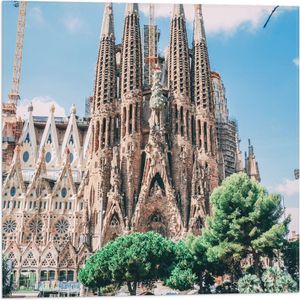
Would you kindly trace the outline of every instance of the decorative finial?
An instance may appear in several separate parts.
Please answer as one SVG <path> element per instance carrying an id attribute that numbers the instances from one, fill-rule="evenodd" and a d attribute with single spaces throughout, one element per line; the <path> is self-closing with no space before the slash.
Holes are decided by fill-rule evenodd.
<path id="1" fill-rule="evenodd" d="M 53 113 L 55 112 L 55 106 L 53 103 L 50 108 L 50 112 Z"/>
<path id="2" fill-rule="evenodd" d="M 33 110 L 33 106 L 31 101 L 28 107 L 28 112 L 32 112 Z"/>
<path id="3" fill-rule="evenodd" d="M 75 104 L 72 104 L 70 111 L 70 113 L 76 115 L 76 108 Z"/>

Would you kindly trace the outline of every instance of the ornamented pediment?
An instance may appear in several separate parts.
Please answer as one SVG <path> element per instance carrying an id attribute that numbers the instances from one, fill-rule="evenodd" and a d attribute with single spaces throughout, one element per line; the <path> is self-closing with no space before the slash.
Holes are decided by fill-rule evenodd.
<path id="1" fill-rule="evenodd" d="M 45 161 L 48 167 L 53 167 L 58 166 L 61 160 L 61 156 L 60 156 L 58 140 L 57 132 L 54 115 L 55 110 L 55 106 L 53 105 L 50 110 L 50 114 L 47 121 L 42 137 L 39 150 L 41 152 L 44 148 L 45 150 Z"/>

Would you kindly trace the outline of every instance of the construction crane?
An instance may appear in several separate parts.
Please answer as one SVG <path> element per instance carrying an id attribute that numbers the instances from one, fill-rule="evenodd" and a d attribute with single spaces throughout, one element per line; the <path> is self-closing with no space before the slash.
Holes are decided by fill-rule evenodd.
<path id="1" fill-rule="evenodd" d="M 12 81 L 11 90 L 8 96 L 9 98 L 9 102 L 14 103 L 16 106 L 19 99 L 20 100 L 19 90 L 21 70 L 22 60 L 22 56 L 24 37 L 25 26 L 26 14 L 26 1 L 13 1 L 14 6 L 19 8 L 18 23 L 17 29 L 16 44 L 14 60 L 13 71 L 13 77 Z"/>
<path id="2" fill-rule="evenodd" d="M 275 6 L 272 11 L 264 25 L 263 28 L 267 28 L 266 27 L 271 18 L 273 14 L 279 6 Z"/>

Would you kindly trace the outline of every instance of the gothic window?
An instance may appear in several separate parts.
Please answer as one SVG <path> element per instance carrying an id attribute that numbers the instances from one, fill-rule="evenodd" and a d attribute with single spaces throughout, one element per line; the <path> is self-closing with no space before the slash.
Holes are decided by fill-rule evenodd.
<path id="1" fill-rule="evenodd" d="M 31 266 L 36 266 L 37 264 L 37 262 L 34 258 L 31 263 Z"/>
<path id="2" fill-rule="evenodd" d="M 43 224 L 42 220 L 38 219 L 34 219 L 36 220 L 31 220 L 29 224 L 29 228 L 30 232 L 34 233 L 38 233 L 42 231 L 43 227 Z"/>
<path id="3" fill-rule="evenodd" d="M 50 262 L 50 266 L 53 266 L 51 267 L 56 266 L 56 263 L 54 259 L 53 258 Z"/>
<path id="4" fill-rule="evenodd" d="M 26 150 L 23 154 L 23 161 L 26 162 L 29 160 L 29 152 L 27 151 Z"/>
<path id="5" fill-rule="evenodd" d="M 162 222 L 162 219 L 160 214 L 153 214 L 150 218 L 151 222 Z"/>
<path id="6" fill-rule="evenodd" d="M 13 187 L 12 186 L 10 190 L 10 194 L 13 198 L 15 196 L 16 192 L 16 187 L 14 186 Z"/>
<path id="7" fill-rule="evenodd" d="M 48 264 L 47 260 L 43 260 L 42 265 L 44 267 L 48 265 Z"/>
<path id="8" fill-rule="evenodd" d="M 47 143 L 50 143 L 51 145 L 52 141 L 51 133 L 49 133 L 47 141 Z"/>
<path id="9" fill-rule="evenodd" d="M 29 143 L 30 141 L 30 137 L 29 133 L 27 133 L 24 141 L 25 143 Z"/>
<path id="10" fill-rule="evenodd" d="M 51 153 L 49 152 L 47 152 L 45 158 L 46 163 L 49 163 L 51 161 L 52 157 Z"/>
<path id="11" fill-rule="evenodd" d="M 52 254 L 50 253 L 49 252 L 46 256 L 47 259 L 52 259 Z"/>
<path id="12" fill-rule="evenodd" d="M 73 135 L 72 134 L 70 135 L 69 144 L 72 144 L 73 146 L 74 142 Z"/>
<path id="13" fill-rule="evenodd" d="M 67 190 L 64 186 L 61 191 L 61 195 L 64 199 L 67 195 Z"/>
<path id="14" fill-rule="evenodd" d="M 67 220 L 62 220 L 64 219 L 60 220 L 55 224 L 55 226 L 57 233 L 62 234 L 66 233 L 67 232 L 69 228 L 69 224 Z"/>
<path id="15" fill-rule="evenodd" d="M 70 153 L 69 157 L 70 161 L 70 163 L 72 163 L 74 159 L 74 157 L 73 153 Z"/>
<path id="16" fill-rule="evenodd" d="M 196 221 L 196 227 L 200 229 L 203 227 L 203 224 L 200 218 L 198 217 Z"/>
<path id="17" fill-rule="evenodd" d="M 26 258 L 23 263 L 23 267 L 25 267 L 29 266 L 29 262 Z"/>
<path id="18" fill-rule="evenodd" d="M 42 244 L 43 242 L 43 234 L 42 233 L 38 233 L 36 237 L 36 241 L 38 244 Z"/>
<path id="19" fill-rule="evenodd" d="M 112 227 L 116 227 L 119 226 L 119 220 L 116 214 L 114 214 L 111 220 L 110 224 Z"/>
<path id="20" fill-rule="evenodd" d="M 27 242 L 28 242 L 32 240 L 32 233 L 29 233 L 26 238 Z"/>
<path id="21" fill-rule="evenodd" d="M 3 224 L 3 231 L 6 233 L 11 233 L 15 231 L 16 229 L 16 227 L 17 225 L 15 220 L 10 220 L 12 219 L 5 221 Z"/>

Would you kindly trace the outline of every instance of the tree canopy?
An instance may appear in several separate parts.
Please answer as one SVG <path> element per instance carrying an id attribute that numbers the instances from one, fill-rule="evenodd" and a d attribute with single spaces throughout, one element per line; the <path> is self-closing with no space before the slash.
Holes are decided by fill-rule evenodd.
<path id="1" fill-rule="evenodd" d="M 85 286 L 95 289 L 106 286 L 110 284 L 114 284 L 118 285 L 127 284 L 130 295 L 135 295 L 138 282 L 148 283 L 159 279 L 164 280 L 168 277 L 175 261 L 175 257 L 174 242 L 166 239 L 154 232 L 148 232 L 146 233 L 136 233 L 122 236 L 107 244 L 88 260 L 84 268 L 80 270 L 78 278 Z"/>
<path id="2" fill-rule="evenodd" d="M 223 273 L 228 273 L 240 277 L 242 273 L 241 266 L 241 260 L 252 256 L 255 272 L 260 278 L 261 266 L 260 257 L 268 257 L 272 260 L 277 254 L 276 250 L 282 249 L 288 229 L 289 217 L 280 223 L 283 212 L 280 196 L 276 194 L 269 194 L 263 186 L 251 179 L 245 173 L 241 173 L 232 175 L 223 181 L 222 185 L 214 190 L 210 198 L 212 210 L 212 216 L 208 218 L 208 228 L 204 230 L 202 238 L 207 249 L 207 257 L 209 262 L 215 262 L 223 265 Z"/>

